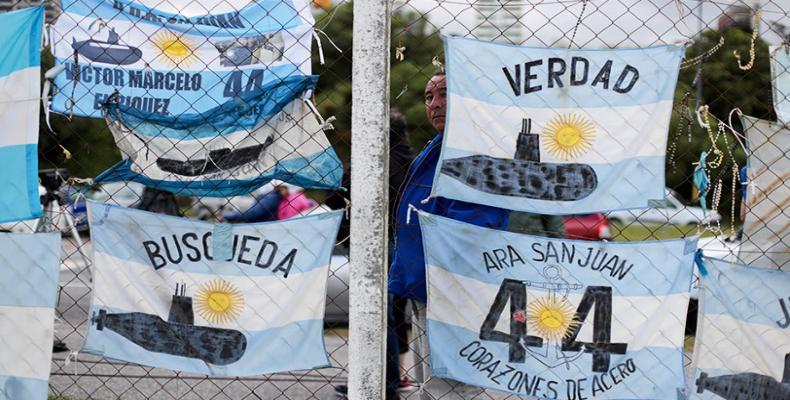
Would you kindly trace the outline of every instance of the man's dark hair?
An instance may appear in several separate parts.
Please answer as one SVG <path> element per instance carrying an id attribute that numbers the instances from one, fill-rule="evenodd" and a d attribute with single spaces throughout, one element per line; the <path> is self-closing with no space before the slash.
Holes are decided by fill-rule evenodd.
<path id="1" fill-rule="evenodd" d="M 390 127 L 391 137 L 395 142 L 399 142 L 404 139 L 405 139 L 407 131 L 407 124 L 405 116 L 398 110 L 394 108 L 390 108 Z"/>

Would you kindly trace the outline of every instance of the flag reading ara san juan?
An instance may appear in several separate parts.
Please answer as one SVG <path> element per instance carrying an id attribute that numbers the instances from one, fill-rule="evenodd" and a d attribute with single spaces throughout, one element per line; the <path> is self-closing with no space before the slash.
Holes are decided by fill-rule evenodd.
<path id="1" fill-rule="evenodd" d="M 119 102 L 117 96 L 112 96 L 104 106 L 105 119 L 124 159 L 97 177 L 96 182 L 121 181 L 135 181 L 150 186 L 184 195 L 224 197 L 246 194 L 273 179 L 279 179 L 302 187 L 326 189 L 340 187 L 343 167 L 317 119 L 302 100 L 302 96 L 314 89 L 317 77 L 313 76 L 296 75 L 277 81 L 268 83 L 260 90 L 240 96 L 204 113 L 173 116 L 161 116 L 136 109 Z"/>
<path id="2" fill-rule="evenodd" d="M 52 29 L 53 53 L 56 63 L 66 68 L 54 79 L 57 90 L 50 105 L 53 111 L 100 118 L 102 105 L 117 90 L 121 104 L 147 112 L 164 116 L 188 113 L 202 113 L 240 95 L 258 90 L 266 84 L 296 74 L 309 75 L 313 19 L 307 0 L 254 0 L 206 1 L 176 0 L 164 2 L 153 0 L 63 0 L 63 12 Z"/>
<path id="3" fill-rule="evenodd" d="M 215 224 L 97 203 L 89 202 L 88 211 L 94 250 L 94 285 L 84 352 L 143 365 L 215 376 L 244 376 L 329 366 L 323 340 L 323 321 L 326 287 L 330 258 L 342 212 L 331 212 L 269 223 L 249 224 Z"/>
<path id="4" fill-rule="evenodd" d="M 700 256 L 697 261 L 700 272 L 700 312 L 694 351 L 694 376 L 689 382 L 688 398 L 696 400 L 790 400 L 790 274 L 786 272 L 751 267 L 722 260 Z"/>
<path id="5" fill-rule="evenodd" d="M 648 207 L 648 200 L 664 198 L 664 175 L 667 132 L 683 48 L 678 46 L 662 46 L 632 49 L 593 50 L 542 48 L 508 45 L 448 36 L 445 41 L 447 59 L 447 119 L 440 163 L 435 175 L 432 195 L 515 210 L 553 214 L 573 214 Z"/>
<path id="6" fill-rule="evenodd" d="M 771 73 L 772 77 L 773 101 L 778 120 L 786 123 L 790 123 L 790 45 L 772 46 L 769 48 Z"/>
<path id="7" fill-rule="evenodd" d="M 0 14 L 0 41 L 2 49 L 0 59 L 0 123 L 3 128 L 0 138 L 0 157 L 3 161 L 3 168 L 0 174 L 0 185 L 3 189 L 0 195 L 0 222 L 37 218 L 42 215 L 38 189 L 38 148 L 40 89 L 40 55 L 44 10 L 43 6 L 24 9 Z"/>
<path id="8" fill-rule="evenodd" d="M 0 269 L 0 342 L 4 345 L 0 356 L 0 400 L 46 400 L 48 393 L 48 381 L 50 373 L 56 302 L 57 298 L 61 242 L 59 233 L 20 234 L 0 233 L 0 251 L 3 256 L 3 264 Z"/>
<path id="9" fill-rule="evenodd" d="M 684 328 L 692 274 L 695 239 L 631 243 L 608 243 L 552 239 L 492 230 L 421 212 L 419 216 L 425 250 L 428 285 L 427 321 L 432 374 L 477 386 L 495 389 L 522 396 L 559 400 L 610 399 L 675 399 L 684 382 L 683 359 Z"/>
<path id="10" fill-rule="evenodd" d="M 741 262 L 747 265 L 786 270 L 790 268 L 790 216 L 787 212 L 790 202 L 790 187 L 787 182 L 790 177 L 790 126 L 783 124 L 750 117 L 742 116 L 741 121 L 746 134 L 749 152 L 747 159 L 747 175 L 748 183 L 745 201 L 746 211 L 743 226 L 743 237 L 739 249 L 738 257 Z"/>

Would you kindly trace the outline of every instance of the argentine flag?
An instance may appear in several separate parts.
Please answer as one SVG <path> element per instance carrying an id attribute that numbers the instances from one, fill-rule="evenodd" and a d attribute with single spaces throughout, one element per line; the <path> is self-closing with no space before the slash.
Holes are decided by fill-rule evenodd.
<path id="1" fill-rule="evenodd" d="M 260 89 L 230 100 L 206 112 L 164 117 L 122 104 L 115 95 L 104 106 L 105 119 L 123 156 L 123 160 L 97 177 L 96 182 L 119 181 L 134 181 L 181 195 L 224 197 L 246 194 L 273 179 L 277 179 L 308 188 L 326 189 L 340 187 L 343 167 L 316 118 L 302 100 L 305 93 L 314 90 L 317 76 L 294 75 L 281 80 L 268 83 Z"/>
<path id="2" fill-rule="evenodd" d="M 0 124 L 3 128 L 0 134 L 0 160 L 3 160 L 3 168 L 0 174 L 0 186 L 2 190 L 0 197 L 0 222 L 37 218 L 42 215 L 38 189 L 38 147 L 40 88 L 40 58 L 44 8 L 41 6 L 0 14 L 0 42 L 2 46 L 0 53 Z"/>
<path id="3" fill-rule="evenodd" d="M 294 75 L 309 75 L 311 71 L 311 45 L 314 20 L 307 0 L 233 0 L 215 1 L 181 0 L 62 0 L 62 12 L 52 29 L 53 51 L 57 64 L 66 67 L 54 80 L 58 89 L 53 97 L 51 107 L 53 111 L 100 118 L 102 106 L 117 90 L 119 103 L 147 112 L 164 116 L 203 113 L 220 105 L 233 98 L 256 91 L 267 84 Z"/>
<path id="4" fill-rule="evenodd" d="M 94 255 L 93 272 L 93 295 L 89 315 L 87 338 L 82 351 L 109 358 L 151 366 L 214 376 L 246 376 L 329 366 L 323 339 L 323 319 L 330 259 L 342 213 L 337 211 L 269 223 L 229 225 L 215 224 L 97 203 L 89 202 L 88 209 Z"/>
<path id="5" fill-rule="evenodd" d="M 784 45 L 782 46 L 772 46 L 769 48 L 771 75 L 772 76 L 773 100 L 774 107 L 779 121 L 786 123 L 790 123 L 790 45 Z"/>
<path id="6" fill-rule="evenodd" d="M 51 361 L 61 246 L 59 233 L 23 234 L 0 233 L 0 252 L 3 256 L 3 264 L 0 270 L 0 341 L 2 347 L 0 354 L 0 400 L 47 400 Z"/>
<path id="7" fill-rule="evenodd" d="M 689 381 L 688 398 L 704 400 L 737 400 L 744 399 L 767 400 L 790 400 L 790 273 L 746 266 L 723 260 L 699 256 L 696 261 L 700 271 L 700 312 L 694 350 L 694 377 Z"/>
<path id="8" fill-rule="evenodd" d="M 676 45 L 629 49 L 583 50 L 516 46 L 448 36 L 445 40 L 447 85 L 447 119 L 440 161 L 430 195 L 516 210 L 549 214 L 575 214 L 648 207 L 649 200 L 664 198 L 664 171 L 668 127 L 683 48 Z"/>
<path id="9" fill-rule="evenodd" d="M 684 386 L 683 353 L 684 332 L 696 239 L 683 239 L 635 243 L 612 243 L 552 239 L 492 230 L 419 211 L 425 254 L 428 285 L 427 325 L 433 375 L 532 398 L 574 400 L 589 399 L 673 399 Z"/>

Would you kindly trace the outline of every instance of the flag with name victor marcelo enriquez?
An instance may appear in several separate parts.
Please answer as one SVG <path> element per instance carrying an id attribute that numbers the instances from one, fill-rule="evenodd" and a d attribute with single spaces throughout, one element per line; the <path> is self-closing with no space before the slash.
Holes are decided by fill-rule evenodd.
<path id="1" fill-rule="evenodd" d="M 41 6 L 0 14 L 0 90 L 0 125 L 2 129 L 0 136 L 0 158 L 3 162 L 3 168 L 0 174 L 0 222 L 37 218 L 42 215 L 38 186 L 38 144 L 40 101 L 40 59 L 44 18 L 44 8 Z"/>
<path id="2" fill-rule="evenodd" d="M 302 100 L 302 96 L 314 88 L 317 80 L 315 76 L 296 75 L 268 83 L 259 90 L 242 95 L 204 113 L 162 116 L 139 110 L 119 102 L 117 96 L 112 96 L 104 105 L 105 119 L 123 156 L 123 160 L 97 177 L 96 182 L 121 181 L 136 181 L 145 185 L 174 192 L 180 195 L 224 197 L 246 194 L 273 179 L 279 179 L 302 187 L 323 189 L 336 188 L 341 185 L 343 170 L 341 162 L 324 134 L 322 126 Z"/>
<path id="3" fill-rule="evenodd" d="M 63 10 L 52 30 L 52 50 L 56 63 L 66 67 L 55 79 L 57 90 L 50 105 L 53 111 L 100 118 L 102 104 L 117 90 L 121 104 L 162 116 L 204 112 L 242 94 L 257 90 L 266 84 L 296 74 L 311 74 L 311 45 L 314 20 L 307 0 L 228 0 L 222 1 L 184 0 L 63 0 L 61 4 Z"/>
<path id="4" fill-rule="evenodd" d="M 215 224 L 97 203 L 88 202 L 88 211 L 94 250 L 94 285 L 84 352 L 145 365 L 214 376 L 245 376 L 329 366 L 323 339 L 323 322 L 326 288 L 331 253 L 343 211 L 324 213 L 270 223 L 248 224 Z"/>
<path id="5" fill-rule="evenodd" d="M 690 381 L 687 398 L 697 400 L 790 400 L 790 273 L 739 264 L 699 255 L 696 260 L 700 273 L 700 312 L 694 350 L 694 372 Z"/>
<path id="6" fill-rule="evenodd" d="M 683 48 L 671 45 L 632 49 L 588 50 L 526 47 L 493 43 L 449 36 L 445 41 L 447 60 L 447 119 L 440 163 L 435 176 L 432 195 L 509 209 L 549 214 L 574 214 L 647 207 L 649 200 L 664 198 L 666 144 L 672 104 Z"/>
<path id="7" fill-rule="evenodd" d="M 492 230 L 419 211 L 425 251 L 428 286 L 427 322 L 432 374 L 523 396 L 560 400 L 609 399 L 673 399 L 684 386 L 683 353 L 684 332 L 696 239 L 625 243 L 589 242 L 546 238 Z"/>
<path id="8" fill-rule="evenodd" d="M 0 251 L 3 261 L 0 271 L 0 342 L 2 346 L 0 353 L 0 400 L 46 400 L 48 393 L 48 383 L 52 358 L 55 311 L 58 296 L 59 270 L 61 243 L 59 233 L 20 234 L 0 233 Z"/>

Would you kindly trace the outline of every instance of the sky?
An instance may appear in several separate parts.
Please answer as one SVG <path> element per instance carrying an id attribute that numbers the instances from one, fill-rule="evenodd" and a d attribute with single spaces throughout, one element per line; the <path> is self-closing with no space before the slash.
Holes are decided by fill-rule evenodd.
<path id="1" fill-rule="evenodd" d="M 569 44 L 581 10 L 585 8 L 582 20 L 575 37 L 574 44 L 585 48 L 608 47 L 641 47 L 658 44 L 686 43 L 700 31 L 700 20 L 703 26 L 716 27 L 723 11 L 733 4 L 746 5 L 759 5 L 762 10 L 761 37 L 771 44 L 781 44 L 781 38 L 771 27 L 771 22 L 779 22 L 790 28 L 790 0 L 669 0 L 587 0 L 586 8 L 581 0 L 514 0 L 505 9 L 497 6 L 486 8 L 517 15 L 528 37 L 522 44 L 545 46 L 565 46 Z M 481 13 L 472 6 L 483 2 L 479 0 L 395 0 L 394 10 L 417 10 L 426 14 L 431 22 L 444 34 L 449 35 L 474 36 L 469 33 L 476 24 L 476 17 Z M 682 15 L 678 6 L 682 6 Z"/>

